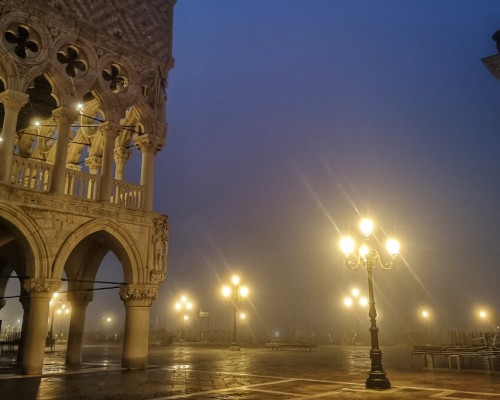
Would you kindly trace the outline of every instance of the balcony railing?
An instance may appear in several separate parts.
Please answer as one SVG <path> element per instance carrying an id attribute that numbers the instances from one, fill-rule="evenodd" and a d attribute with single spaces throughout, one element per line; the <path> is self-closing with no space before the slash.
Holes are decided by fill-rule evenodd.
<path id="1" fill-rule="evenodd" d="M 25 158 L 18 156 L 14 156 L 11 173 L 12 177 L 12 182 L 15 186 L 43 192 L 47 192 L 50 188 L 53 165 L 41 161 Z"/>
<path id="2" fill-rule="evenodd" d="M 12 167 L 12 179 L 11 183 L 15 186 L 40 192 L 48 192 L 50 189 L 53 169 L 53 165 L 43 161 L 35 160 L 14 155 Z M 65 187 L 64 194 L 84 200 L 98 201 L 100 188 L 101 176 L 66 168 Z M 144 200 L 145 194 L 143 186 L 118 180 L 113 180 L 110 203 L 129 208 L 140 209 L 144 208 Z"/>
<path id="3" fill-rule="evenodd" d="M 66 169 L 65 194 L 83 199 L 96 201 L 99 197 L 99 192 L 100 176 L 87 173 L 75 170 Z"/>
<path id="4" fill-rule="evenodd" d="M 118 180 L 113 180 L 111 202 L 115 204 L 121 205 L 126 207 L 139 209 L 143 208 L 144 196 L 144 187 L 140 185 L 134 184 L 129 183 Z"/>

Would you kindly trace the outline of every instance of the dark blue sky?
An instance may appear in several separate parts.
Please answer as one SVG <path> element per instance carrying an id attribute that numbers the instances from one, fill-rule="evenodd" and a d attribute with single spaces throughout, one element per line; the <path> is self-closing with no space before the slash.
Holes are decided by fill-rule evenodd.
<path id="1" fill-rule="evenodd" d="M 366 293 L 365 272 L 347 270 L 338 246 L 341 233 L 354 233 L 360 215 L 371 215 L 386 232 L 400 238 L 404 260 L 394 271 L 374 271 L 380 333 L 417 328 L 417 308 L 425 305 L 433 310 L 436 324 L 443 328 L 473 328 L 475 307 L 481 305 L 500 310 L 498 291 L 500 251 L 498 229 L 500 222 L 498 177 L 500 170 L 500 85 L 479 60 L 497 52 L 491 36 L 500 26 L 500 2 L 496 0 L 387 1 L 323 0 L 180 0 L 175 7 L 174 44 L 175 67 L 169 76 L 167 146 L 157 156 L 155 209 L 170 216 L 171 231 L 168 277 L 152 310 L 152 319 L 175 328 L 178 321 L 171 308 L 180 292 L 188 292 L 200 307 L 210 311 L 212 327 L 229 330 L 230 305 L 219 298 L 219 287 L 235 270 L 250 287 L 253 310 L 249 324 L 258 332 L 296 328 L 320 331 L 343 329 L 346 316 L 340 301 L 353 284 Z M 89 320 L 102 313 L 104 297 L 114 295 L 106 304 L 124 312 L 116 293 L 99 292 L 89 311 Z M 111 257 L 97 275 L 101 279 L 118 279 Z"/>
<path id="2" fill-rule="evenodd" d="M 366 288 L 364 272 L 346 270 L 337 245 L 340 232 L 352 232 L 358 220 L 357 212 L 372 215 L 387 232 L 399 236 L 407 263 L 390 272 L 376 271 L 377 298 L 383 323 L 410 329 L 416 321 L 416 309 L 423 304 L 433 308 L 437 321 L 446 326 L 465 327 L 472 322 L 473 307 L 482 304 L 498 309 L 499 252 L 497 228 L 500 224 L 498 178 L 500 167 L 500 85 L 479 60 L 497 52 L 490 35 L 500 27 L 500 3 L 496 1 L 251 1 L 181 1 L 176 4 L 174 39 L 176 65 L 170 76 L 168 115 L 169 121 L 168 145 L 158 158 L 156 208 L 171 215 L 171 243 L 166 294 L 187 290 L 215 314 L 223 304 L 216 296 L 217 278 L 226 279 L 229 269 L 239 270 L 252 287 L 255 308 L 269 327 L 291 323 L 335 326 L 340 314 L 339 300 L 351 284 Z"/>

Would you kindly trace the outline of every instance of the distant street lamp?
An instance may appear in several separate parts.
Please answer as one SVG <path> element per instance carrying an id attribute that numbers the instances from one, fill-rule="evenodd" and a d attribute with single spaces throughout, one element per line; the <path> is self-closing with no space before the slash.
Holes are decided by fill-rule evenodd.
<path id="1" fill-rule="evenodd" d="M 240 347 L 237 340 L 237 310 L 239 302 L 243 299 L 247 297 L 249 292 L 248 288 L 244 286 L 240 286 L 240 278 L 234 274 L 231 279 L 232 285 L 225 286 L 222 288 L 222 292 L 223 296 L 227 298 L 231 297 L 233 304 L 233 337 L 230 349 L 234 351 L 239 351 Z"/>
<path id="2" fill-rule="evenodd" d="M 379 347 L 378 333 L 378 329 L 376 325 L 376 313 L 372 279 L 372 270 L 377 267 L 388 270 L 393 269 L 396 265 L 396 260 L 399 253 L 399 242 L 394 239 L 389 239 L 386 244 L 389 257 L 389 262 L 382 262 L 379 252 L 374 248 L 370 246 L 372 236 L 374 228 L 374 223 L 369 219 L 363 219 L 360 224 L 360 229 L 364 239 L 364 244 L 360 246 L 358 255 L 354 257 L 355 243 L 351 237 L 343 237 L 340 243 L 342 250 L 346 257 L 346 265 L 353 270 L 362 267 L 366 269 L 368 277 L 369 303 L 369 315 L 371 323 L 370 331 L 371 335 L 371 348 L 370 352 L 371 366 L 368 377 L 365 384 L 366 388 L 375 389 L 389 389 L 391 385 L 382 366 L 382 353 Z"/>
<path id="3" fill-rule="evenodd" d="M 418 311 L 419 318 L 424 325 L 425 327 L 425 335 L 427 339 L 427 340 L 430 344 L 431 338 L 431 325 L 432 315 L 431 313 L 428 309 L 424 308 Z"/>
<path id="4" fill-rule="evenodd" d="M 179 337 L 179 341 L 183 341 L 185 340 L 184 335 L 184 325 L 185 321 L 189 320 L 189 315 L 188 317 L 187 312 L 191 311 L 193 306 L 186 296 L 181 296 L 181 297 L 180 301 L 175 304 L 175 308 L 179 313 L 179 315 L 181 323 L 181 328 Z"/>
<path id="5" fill-rule="evenodd" d="M 368 306 L 368 300 L 366 297 L 360 296 L 360 290 L 354 287 L 351 291 L 351 296 L 345 296 L 343 302 L 344 306 L 348 309 L 352 309 L 354 311 L 356 319 L 356 329 L 355 333 L 350 341 L 354 344 L 359 337 L 359 318 L 357 310 L 357 307 L 364 308 Z"/>

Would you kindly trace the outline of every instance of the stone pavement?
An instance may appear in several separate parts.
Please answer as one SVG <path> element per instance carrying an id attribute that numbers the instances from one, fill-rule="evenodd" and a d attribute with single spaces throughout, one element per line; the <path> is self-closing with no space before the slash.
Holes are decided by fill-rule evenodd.
<path id="1" fill-rule="evenodd" d="M 178 399 L 247 399 L 251 400 L 292 399 L 407 399 L 500 400 L 500 376 L 498 372 L 490 373 L 487 369 L 471 370 L 450 370 L 446 368 L 425 369 L 421 360 L 410 358 L 410 348 L 395 346 L 383 348 L 384 366 L 394 388 L 384 391 L 374 391 L 363 388 L 370 362 L 367 347 L 320 346 L 316 352 L 300 351 L 272 351 L 261 348 L 244 348 L 239 352 L 232 352 L 223 347 L 173 346 L 150 349 L 150 367 L 145 370 L 125 371 L 119 366 L 120 348 L 99 346 L 85 348 L 82 368 L 71 369 L 64 366 L 64 353 L 59 351 L 48 357 L 42 377 L 25 377 L 5 372 L 0 375 L 0 400 L 63 399 L 157 400 Z M 2 358 L 4 366 L 9 359 Z"/>

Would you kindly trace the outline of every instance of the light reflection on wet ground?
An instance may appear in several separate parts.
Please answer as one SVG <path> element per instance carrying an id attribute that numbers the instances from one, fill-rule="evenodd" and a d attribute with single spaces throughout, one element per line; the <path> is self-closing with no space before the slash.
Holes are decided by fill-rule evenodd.
<path id="1" fill-rule="evenodd" d="M 120 368 L 121 349 L 117 346 L 104 348 L 97 346 L 84 348 L 84 363 L 81 368 L 67 368 L 64 364 L 64 352 L 57 352 L 48 356 L 43 378 L 31 378 L 0 375 L 0 396 L 1 400 L 116 399 L 124 400 L 211 399 L 375 399 L 410 399 L 414 400 L 431 398 L 500 400 L 500 373 L 489 374 L 485 371 L 451 371 L 445 368 L 423 369 L 423 361 L 416 359 L 411 366 L 411 347 L 383 347 L 384 365 L 394 388 L 389 391 L 379 392 L 366 391 L 364 384 L 370 366 L 369 347 L 321 346 L 314 352 L 296 350 L 284 351 L 271 351 L 265 348 L 242 348 L 241 352 L 229 351 L 227 347 L 204 347 L 185 344 L 166 347 L 151 347 L 149 360 L 151 367 L 145 370 L 125 371 Z"/>

